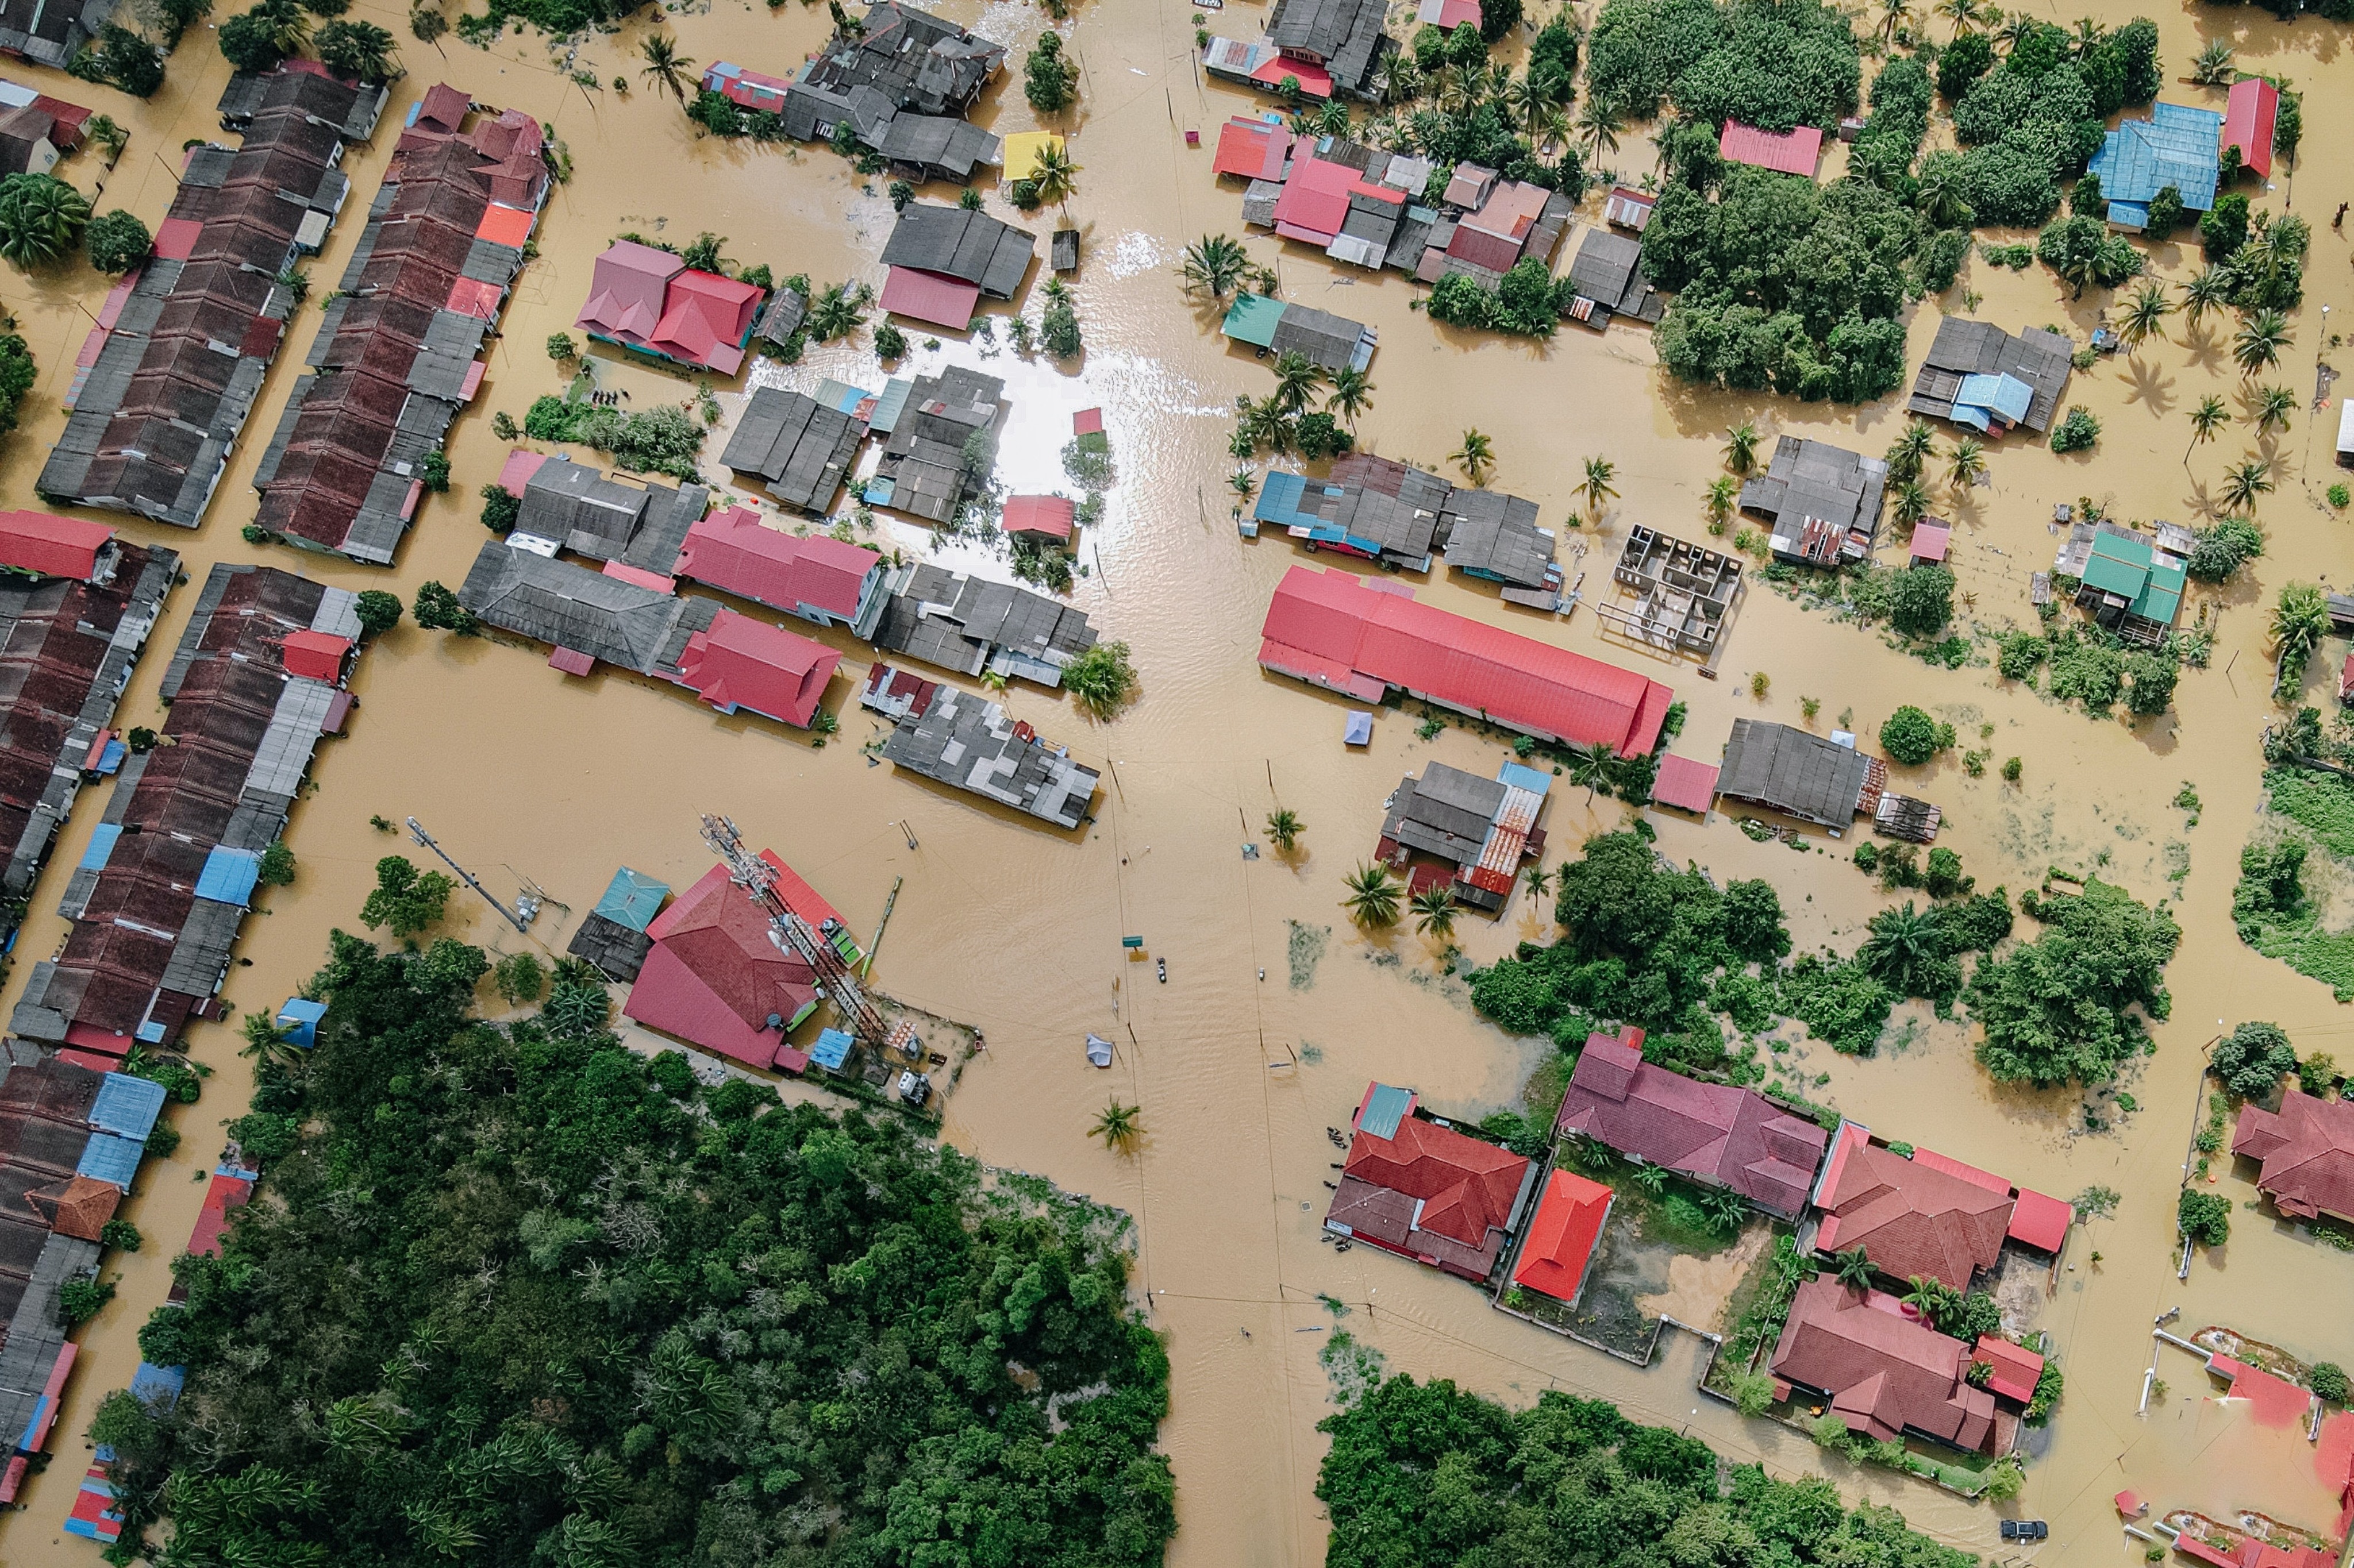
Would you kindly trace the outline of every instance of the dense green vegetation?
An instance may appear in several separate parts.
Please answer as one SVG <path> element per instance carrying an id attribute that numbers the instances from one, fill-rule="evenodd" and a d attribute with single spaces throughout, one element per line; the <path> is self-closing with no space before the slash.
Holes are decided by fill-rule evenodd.
<path id="1" fill-rule="evenodd" d="M 1979 963 L 1965 993 L 1985 1032 L 1976 1052 L 1995 1079 L 2044 1085 L 2105 1083 L 2150 1044 L 2139 1012 L 2161 1021 L 2168 1016 L 2171 1000 L 2161 977 L 2180 939 L 2180 929 L 2165 909 L 2144 906 L 2120 887 L 2094 879 L 2078 894 L 2021 895 L 2020 909 L 2042 924 L 2041 933 Z"/>
<path id="2" fill-rule="evenodd" d="M 1332 1439 L 1315 1491 L 1331 1511 L 1327 1568 L 1631 1568 L 1638 1564 L 1747 1564 L 1754 1568 L 1975 1568 L 1978 1560 L 1911 1531 L 1896 1510 L 1867 1505 L 1850 1510 L 1829 1482 L 1813 1476 L 1793 1484 L 1774 1480 L 1755 1465 L 1733 1466 L 1726 1487 L 1715 1451 L 1670 1430 L 1631 1424 L 1610 1405 L 1547 1389 L 1530 1409 L 1515 1412 L 1438 1381 L 1425 1384 L 1401 1374 L 1362 1390 L 1320 1425 Z"/>
<path id="3" fill-rule="evenodd" d="M 537 398 L 527 411 L 523 432 L 533 440 L 553 442 L 575 441 L 610 454 L 621 467 L 665 474 L 687 482 L 698 482 L 701 477 L 695 461 L 705 437 L 705 429 L 683 409 L 667 404 L 631 413 L 549 395 Z"/>
<path id="4" fill-rule="evenodd" d="M 1956 137 L 1967 151 L 1961 161 L 1963 188 L 1979 223 L 2009 226 L 2041 225 L 2058 207 L 2058 182 L 2076 176 L 2102 143 L 2105 119 L 2122 108 L 2149 103 L 2160 83 L 2157 27 L 2140 17 L 2114 31 L 2035 25 L 2014 42 L 1999 61 L 1968 86 L 1953 107 Z"/>
<path id="5" fill-rule="evenodd" d="M 1168 1401 L 1163 1348 L 1128 1302 L 1124 1220 L 919 1142 L 904 1120 L 786 1105 L 756 1082 L 701 1088 L 683 1055 L 635 1056 L 601 1032 L 603 990 L 559 978 L 545 1012 L 495 1027 L 472 1015 L 488 957 L 453 939 L 388 953 L 339 931 L 310 990 L 329 1003 L 314 1051 L 262 1056 L 252 1109 L 231 1132 L 269 1159 L 263 1194 L 240 1213 L 218 1256 L 177 1260 L 187 1305 L 158 1309 L 139 1336 L 148 1360 L 188 1368 L 186 1394 L 159 1416 L 121 1393 L 102 1404 L 90 1435 L 115 1446 L 127 1545 L 168 1519 L 171 1562 L 294 1564 L 475 1563 L 1083 1565 L 1157 1563 L 1173 1527 L 1170 1467 L 1152 1445 Z M 592 1012 L 558 1004 L 593 990 Z"/>
<path id="6" fill-rule="evenodd" d="M 1608 0 L 1596 22 L 1588 46 L 1587 92 L 1630 117 L 1649 118 L 1668 100 L 1683 116 L 1719 127 L 1729 117 L 1777 132 L 1803 124 L 1829 128 L 1858 106 L 1860 49 L 1846 16 L 1816 0 L 1720 5 L 1714 0 Z"/>
<path id="7" fill-rule="evenodd" d="M 2239 938 L 2251 948 L 2333 988 L 2340 1001 L 2354 1000 L 2354 932 L 2330 930 L 2323 925 L 2320 903 L 2308 895 L 2304 880 L 2307 861 L 2316 847 L 2340 862 L 2354 857 L 2354 784 L 2338 773 L 2285 764 L 2285 757 L 2343 753 L 2344 743 L 2324 741 L 2316 710 L 2303 708 L 2271 748 L 2284 762 L 2265 773 L 2266 807 L 2283 830 L 2261 835 L 2242 850 L 2240 877 L 2233 895 L 2233 916 Z"/>

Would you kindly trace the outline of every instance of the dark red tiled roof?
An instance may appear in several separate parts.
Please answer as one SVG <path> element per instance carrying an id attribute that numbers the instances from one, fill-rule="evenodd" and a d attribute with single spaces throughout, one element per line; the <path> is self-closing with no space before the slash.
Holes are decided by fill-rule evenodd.
<path id="1" fill-rule="evenodd" d="M 1994 1395 L 1966 1382 L 1970 1348 L 1916 1321 L 1894 1298 L 1876 1292 L 1859 1294 L 1827 1276 L 1800 1286 L 1770 1363 L 1774 1377 L 1830 1395 L 1830 1413 L 1843 1419 L 1850 1430 L 1883 1441 L 1914 1431 L 1966 1451 L 1983 1450 L 1994 1429 Z"/>
<path id="2" fill-rule="evenodd" d="M 2257 1184 L 2286 1213 L 2306 1219 L 2326 1214 L 2354 1221 L 2354 1102 L 2319 1099 L 2297 1088 L 2285 1091 L 2279 1112 L 2271 1112 L 2253 1104 L 2243 1107 L 2236 1127 L 2232 1151 L 2261 1161 Z"/>
<path id="3" fill-rule="evenodd" d="M 1829 1139 L 1823 1128 L 1787 1112 L 1751 1089 L 1700 1082 L 1641 1060 L 1641 1031 L 1628 1030 L 1624 1041 L 1597 1033 L 1588 1037 L 1561 1108 L 1555 1130 L 1593 1136 L 1623 1153 L 1730 1188 L 1770 1212 L 1793 1218 L 1803 1209 Z"/>
<path id="4" fill-rule="evenodd" d="M 1819 1251 L 1840 1254 L 1860 1247 L 1882 1273 L 1898 1279 L 1933 1278 L 1958 1290 L 1967 1289 L 1976 1273 L 1998 1262 L 2013 1204 L 2007 1187 L 1992 1190 L 1870 1142 L 1862 1128 L 1850 1124 L 1843 1128 L 1817 1201 L 1824 1213 L 1817 1241 Z"/>
<path id="5" fill-rule="evenodd" d="M 1409 1115 L 1388 1139 L 1360 1129 L 1352 1142 L 1341 1183 L 1327 1215 L 1328 1225 L 1338 1223 L 1363 1238 L 1472 1278 L 1485 1278 L 1500 1253 L 1515 1204 L 1532 1172 L 1531 1160 L 1505 1150 Z"/>

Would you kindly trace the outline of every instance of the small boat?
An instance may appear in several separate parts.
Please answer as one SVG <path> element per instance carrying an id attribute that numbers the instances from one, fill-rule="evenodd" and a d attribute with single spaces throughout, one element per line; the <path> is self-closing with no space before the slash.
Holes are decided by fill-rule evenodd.
<path id="1" fill-rule="evenodd" d="M 1156 963 L 1158 979 L 1160 982 L 1165 984 L 1167 980 L 1166 958 L 1158 958 Z"/>

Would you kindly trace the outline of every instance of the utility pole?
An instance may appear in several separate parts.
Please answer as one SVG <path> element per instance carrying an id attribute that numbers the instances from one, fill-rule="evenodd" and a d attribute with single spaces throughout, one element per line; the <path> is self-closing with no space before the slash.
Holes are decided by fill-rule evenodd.
<path id="1" fill-rule="evenodd" d="M 852 1033 L 879 1047 L 887 1033 L 883 1020 L 867 1001 L 860 980 L 831 940 L 832 929 L 815 930 L 776 893 L 776 869 L 746 848 L 733 821 L 724 815 L 703 814 L 703 839 L 728 867 L 731 880 L 769 916 L 770 939 L 779 949 L 798 955 L 831 988 L 821 991 L 831 999 Z"/>
<path id="2" fill-rule="evenodd" d="M 518 909 L 512 910 L 492 895 L 479 880 L 452 859 L 412 815 L 405 821 L 416 843 L 431 850 L 470 887 L 483 898 L 521 934 L 526 934 L 530 919 L 537 914 L 538 901 L 526 895 L 518 898 Z"/>

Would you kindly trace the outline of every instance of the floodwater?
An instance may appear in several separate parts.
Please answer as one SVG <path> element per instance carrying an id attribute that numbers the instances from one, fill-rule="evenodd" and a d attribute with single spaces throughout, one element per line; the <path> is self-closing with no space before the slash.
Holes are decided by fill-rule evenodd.
<path id="1" fill-rule="evenodd" d="M 1395 1367 L 1519 1403 L 1551 1386 L 1610 1399 L 1782 1474 L 1826 1468 L 1849 1493 L 1901 1506 L 1917 1528 L 2006 1557 L 1996 1511 L 1885 1473 L 1826 1460 L 1795 1433 L 1744 1420 L 1693 1393 L 1698 1341 L 1670 1333 L 1648 1373 L 1491 1310 L 1480 1292 L 1373 1250 L 1340 1255 L 1319 1242 L 1333 1153 L 1368 1077 L 1413 1085 L 1441 1109 L 1474 1114 L 1511 1102 L 1543 1049 L 1479 1022 L 1437 950 L 1404 929 L 1373 938 L 1336 906 L 1341 875 L 1370 853 L 1383 797 L 1432 758 L 1492 772 L 1501 747 L 1458 727 L 1417 742 L 1410 717 L 1384 713 L 1362 753 L 1340 746 L 1342 703 L 1256 669 L 1261 615 L 1284 570 L 1304 558 L 1280 537 L 1239 542 L 1226 515 L 1230 400 L 1268 372 L 1214 336 L 1214 317 L 1190 307 L 1170 275 L 1182 245 L 1205 232 L 1239 232 L 1238 195 L 1182 137 L 1249 105 L 1192 65 L 1190 8 L 1135 0 L 1086 6 L 1073 27 L 1083 100 L 1066 124 L 1083 173 L 1071 215 L 1087 237 L 1076 288 L 1090 349 L 1074 372 L 974 346 L 917 351 L 917 369 L 950 355 L 1007 376 L 1015 403 L 1005 471 L 1025 486 L 1054 482 L 1071 408 L 1101 406 L 1119 471 L 1075 599 L 1133 651 L 1143 692 L 1117 722 L 1096 726 L 1060 698 L 1020 684 L 1014 714 L 1104 768 L 1096 825 L 1062 836 L 860 756 L 862 650 L 838 681 L 843 725 L 822 750 L 763 721 L 716 717 L 682 694 L 611 673 L 573 681 L 528 651 L 403 628 L 380 641 L 355 682 L 363 703 L 348 737 L 324 747 L 290 839 L 302 865 L 249 927 L 226 995 L 241 1009 L 274 1005 L 317 963 L 326 927 L 353 919 L 372 865 L 395 842 L 367 824 L 415 815 L 502 895 L 529 877 L 558 899 L 527 939 L 557 951 L 619 863 L 685 885 L 707 866 L 698 811 L 728 812 L 841 906 L 863 935 L 904 878 L 875 983 L 987 1032 L 948 1105 L 945 1137 L 991 1164 L 1039 1172 L 1137 1215 L 1140 1287 L 1170 1336 L 1180 1568 L 1320 1560 L 1325 1524 L 1311 1492 L 1330 1408 L 1317 1352 L 1337 1323 Z M 2152 1322 L 2225 1323 L 2309 1360 L 2354 1361 L 2353 1262 L 2242 1208 L 2230 1245 L 2175 1278 L 2171 1199 L 2197 1115 L 2200 1052 L 2220 1025 L 2269 1016 L 2319 1050 L 2354 1035 L 2349 1014 L 2320 987 L 2248 952 L 2228 914 L 2236 858 L 2256 808 L 2265 600 L 2289 580 L 2343 571 L 2345 526 L 2319 497 L 2330 473 L 2327 418 L 2266 442 L 2280 471 L 2260 514 L 2271 537 L 2251 579 L 2193 599 L 2221 609 L 2213 667 L 2185 673 L 2176 712 L 2156 722 L 2093 721 L 2002 683 L 1986 667 L 1933 668 L 1767 591 L 1752 592 L 1731 632 L 1722 680 L 1605 636 L 1589 609 L 1567 622 L 1436 579 L 1426 599 L 1657 674 L 1691 707 L 1681 750 L 1712 758 L 1741 714 L 1801 723 L 1802 698 L 1819 699 L 1819 729 L 1850 715 L 1867 736 L 1897 704 L 1916 701 L 2025 762 L 2018 786 L 1958 767 L 1898 772 L 1946 810 L 1946 834 L 1980 884 L 2018 890 L 2052 863 L 2101 870 L 2147 900 L 2176 887 L 2166 874 L 2187 846 L 2174 1016 L 2126 1086 L 2134 1111 L 2087 1134 L 2081 1096 L 1990 1090 L 1958 1026 L 1927 1023 L 1870 1062 L 1800 1045 L 1785 1071 L 1828 1075 L 1808 1091 L 1885 1133 L 2066 1196 L 2094 1181 L 2125 1193 L 2070 1249 L 2041 1323 L 2053 1331 L 2070 1388 L 2022 1497 L 2007 1510 L 2052 1524 L 2034 1556 L 2120 1565 L 2141 1545 L 2119 1534 L 2108 1499 L 2130 1485 L 2161 1510 L 2251 1509 L 2327 1528 L 2336 1510 L 2326 1464 L 2295 1432 L 2253 1435 L 2244 1407 L 2211 1404 L 2204 1374 L 2178 1351 L 2158 1374 L 2172 1385 L 2139 1414 Z M 326 255 L 311 265 L 318 295 L 337 275 L 394 138 L 390 126 L 435 79 L 552 122 L 577 176 L 553 196 L 480 400 L 453 433 L 450 497 L 429 500 L 391 574 L 248 546 L 249 477 L 318 317 L 301 316 L 205 528 L 155 533 L 187 555 L 192 577 L 216 559 L 264 559 L 354 587 L 456 583 L 483 538 L 470 499 L 504 455 L 489 414 L 559 383 L 541 347 L 585 297 L 591 257 L 623 229 L 727 236 L 726 253 L 828 281 L 877 283 L 889 221 L 881 181 L 862 182 L 823 151 L 704 140 L 637 75 L 647 19 L 578 50 L 513 34 L 490 52 L 408 39 L 405 10 L 365 0 L 354 13 L 390 28 L 409 69 L 375 143 L 350 163 L 357 189 Z M 1616 501 L 1582 566 L 1591 604 L 1633 522 L 1692 537 L 1728 424 L 1788 429 L 1878 452 L 1902 425 L 1893 401 L 1857 410 L 1697 393 L 1667 384 L 1639 331 L 1571 328 L 1542 346 L 1437 329 L 1407 307 L 1415 291 L 1253 238 L 1294 297 L 1378 325 L 1384 343 L 1360 435 L 1373 450 L 1429 464 L 1470 424 L 1493 437 L 1497 474 L 1565 528 L 1582 458 L 1617 464 Z M 2238 424 L 2184 468 L 2185 411 L 2209 390 L 2234 394 L 2224 327 L 2185 334 L 2076 376 L 2107 433 L 2091 454 L 2062 459 L 2015 440 L 1991 455 L 1991 482 L 1959 508 L 1956 567 L 1988 628 L 2031 623 L 2027 574 L 2045 567 L 2053 503 L 2090 493 L 2124 518 L 2195 520 L 2206 484 L 2257 445 Z M 224 1121 L 249 1083 L 229 1029 L 190 1033 L 196 1058 L 217 1071 L 128 1210 L 151 1238 L 84 1337 L 53 1464 L 0 1531 L 0 1561 L 87 1563 L 61 1531 L 94 1403 L 134 1365 L 136 1326 L 164 1294 Z M 2349 300 L 2346 243 L 2325 218 L 2352 189 L 2341 33 L 2309 20 L 2295 31 L 2250 8 L 2162 8 L 2168 97 L 2217 102 L 2175 78 L 2220 29 L 2246 68 L 2286 74 L 2304 88 L 2311 161 L 2274 203 L 2317 218 L 2307 302 L 2280 380 L 2302 387 L 2323 309 Z M 1661 849 L 1725 876 L 1768 875 L 1802 944 L 1847 944 L 1885 900 L 1817 833 L 1805 856 L 1751 842 L 1723 819 L 1657 819 Z M 226 73 L 207 34 L 189 38 L 146 105 L 59 77 L 40 84 L 113 113 L 134 132 L 101 207 L 128 205 L 152 226 L 184 140 L 215 133 L 210 107 Z M 63 420 L 56 401 L 102 285 L 88 270 L 0 285 L 43 366 L 22 429 L 0 443 L 0 487 L 32 505 L 31 481 Z M 733 58 L 782 75 L 822 40 L 823 9 L 716 2 L 663 20 L 700 62 Z M 2071 302 L 2042 270 L 1997 272 L 1974 260 L 1966 284 L 2008 326 L 2058 323 L 2082 337 L 2101 301 Z M 1542 912 L 1518 898 L 1499 923 L 1467 916 L 1456 938 L 1472 964 L 1548 932 Z M 879 385 L 863 346 L 813 349 L 801 366 L 752 373 L 805 387 L 824 373 Z M 1548 824 L 1557 855 L 1626 819 L 1561 791 Z M 1108 1097 L 1142 1105 L 1140 1152 L 1116 1159 L 1085 1135 Z M 154 685 L 195 588 L 175 599 L 122 721 L 155 723 Z M 1279 804 L 1307 823 L 1299 853 L 1245 860 L 1240 848 Z M 690 382 L 636 366 L 604 366 L 631 408 L 690 396 Z M 20 946 L 27 961 L 61 940 L 59 869 L 41 886 Z M 1024 45 L 1038 12 L 952 0 L 947 11 Z M 1304 987 L 1288 984 L 1288 922 L 1331 927 Z M 511 950 L 525 938 L 468 902 L 466 935 Z M 994 95 L 1001 131 L 1029 124 L 1014 75 Z M 85 800 L 58 851 L 70 865 L 103 802 Z M 1264 12 L 1248 2 L 1212 17 L 1219 31 L 1247 35 Z M 2197 263 L 2190 247 L 2161 248 L 2160 274 L 2179 281 Z M 2196 829 L 2168 803 L 2186 779 L 2204 800 Z M 1086 1065 L 1082 1037 L 1113 1038 L 1112 1069 Z M 1916 363 L 1936 325 L 1925 305 L 1911 326 Z M 1617 161 L 1630 170 L 1649 150 L 1636 135 Z"/>

